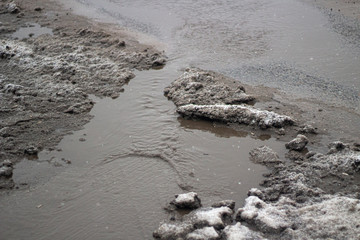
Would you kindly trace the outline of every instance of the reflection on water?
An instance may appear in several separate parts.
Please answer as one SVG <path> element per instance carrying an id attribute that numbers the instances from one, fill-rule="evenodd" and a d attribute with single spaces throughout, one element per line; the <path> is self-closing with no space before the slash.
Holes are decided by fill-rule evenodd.
<path id="1" fill-rule="evenodd" d="M 223 138 L 238 137 L 242 138 L 248 136 L 249 133 L 245 131 L 237 130 L 234 129 L 226 125 L 221 123 L 202 120 L 197 120 L 187 119 L 182 117 L 178 117 L 177 120 L 179 121 L 180 125 L 185 131 L 188 129 L 198 130 L 212 133 L 217 137 Z"/>

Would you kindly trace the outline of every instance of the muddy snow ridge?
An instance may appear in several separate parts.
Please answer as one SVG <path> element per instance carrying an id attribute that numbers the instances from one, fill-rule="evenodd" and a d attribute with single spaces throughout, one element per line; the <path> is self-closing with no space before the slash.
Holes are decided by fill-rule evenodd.
<path id="1" fill-rule="evenodd" d="M 141 70 L 160 67 L 165 64 L 166 58 L 163 53 L 156 50 L 152 47 L 140 44 L 124 33 L 119 34 L 118 30 L 105 30 L 82 18 L 72 15 L 58 15 L 56 21 L 41 13 L 41 8 L 32 6 L 30 11 L 25 3 L 18 5 L 19 1 L 1 1 L 0 8 L 1 26 L 0 59 L 0 164 L 4 164 L 9 159 L 13 164 L 28 156 L 36 158 L 38 152 L 44 149 L 53 149 L 64 135 L 79 129 L 91 119 L 90 112 L 94 104 L 90 96 L 117 98 L 124 90 L 123 86 L 129 82 L 134 76 L 133 69 Z M 53 34 L 46 34 L 38 36 L 30 36 L 20 40 L 12 37 L 13 33 L 22 26 L 30 24 L 28 19 L 34 19 L 42 26 L 46 26 L 52 29 Z M 9 189 L 15 187 L 10 172 L 13 166 L 1 165 L 0 189 Z M 66 24 L 71 20 L 79 24 Z"/>
<path id="2" fill-rule="evenodd" d="M 257 109 L 250 105 L 255 99 L 254 97 L 245 93 L 245 88 L 237 81 L 214 72 L 201 70 L 196 68 L 189 68 L 176 80 L 164 90 L 165 96 L 172 100 L 177 107 L 177 112 L 183 116 L 193 118 L 202 118 L 224 122 L 244 124 L 258 127 L 264 129 L 272 127 L 281 128 L 285 126 L 294 124 L 295 122 L 291 117 L 275 113 L 270 111 Z"/>
<path id="3" fill-rule="evenodd" d="M 160 223 L 159 227 L 152 235 L 158 239 L 185 239 L 189 240 L 200 239 L 236 240 L 241 239 L 357 239 L 360 234 L 360 155 L 359 144 L 353 147 L 339 141 L 329 144 L 329 152 L 325 154 L 310 152 L 301 155 L 300 152 L 305 151 L 308 140 L 304 135 L 300 134 L 295 138 L 285 145 L 290 151 L 299 155 L 296 159 L 281 160 L 276 152 L 266 145 L 253 149 L 250 153 L 250 159 L 256 163 L 268 166 L 272 172 L 266 175 L 265 180 L 260 184 L 261 188 L 253 188 L 248 191 L 248 195 L 243 206 L 236 209 L 234 200 L 225 200 L 215 203 L 211 207 L 190 205 L 200 200 L 199 196 L 193 192 L 176 195 L 175 201 L 180 201 L 181 205 L 169 210 L 174 211 L 189 209 L 189 213 Z"/>

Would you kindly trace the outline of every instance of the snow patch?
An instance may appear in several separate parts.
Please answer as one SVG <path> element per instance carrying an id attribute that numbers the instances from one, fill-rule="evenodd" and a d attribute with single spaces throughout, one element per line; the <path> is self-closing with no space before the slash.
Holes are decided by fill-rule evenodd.
<path id="1" fill-rule="evenodd" d="M 226 237 L 227 240 L 236 240 L 251 239 L 255 239 L 259 240 L 262 239 L 266 239 L 259 233 L 255 232 L 251 230 L 247 227 L 242 225 L 239 223 L 237 223 L 237 224 L 229 226 L 226 227 L 223 232 Z"/>
<path id="2" fill-rule="evenodd" d="M 217 229 L 220 229 L 225 227 L 225 222 L 227 217 L 231 217 L 233 213 L 233 212 L 230 208 L 226 207 L 221 207 L 219 208 L 202 208 L 195 212 L 191 219 L 195 222 L 195 225 L 213 226 Z"/>
<path id="3" fill-rule="evenodd" d="M 176 197 L 174 201 L 172 203 L 178 208 L 184 208 L 195 209 L 200 207 L 201 205 L 201 201 L 198 197 L 197 193 L 193 192 L 188 192 L 190 193 L 187 193 L 176 195 Z"/>
<path id="4" fill-rule="evenodd" d="M 266 203 L 257 197 L 255 196 L 250 196 L 245 200 L 245 204 L 244 208 L 240 208 L 237 213 L 240 217 L 240 219 L 252 224 L 255 224 L 258 228 L 264 232 L 280 232 L 287 228 L 291 226 L 291 222 L 289 220 L 285 211 L 277 208 L 271 205 Z"/>
<path id="5" fill-rule="evenodd" d="M 207 105 L 199 105 L 189 104 L 187 105 L 181 106 L 177 109 L 178 113 L 189 116 L 205 117 L 206 118 L 228 122 L 234 122 L 246 124 L 251 125 L 257 125 L 262 128 L 275 127 L 282 127 L 285 125 L 292 125 L 295 121 L 290 117 L 265 110 L 260 110 L 247 105 L 227 105 L 223 104 Z"/>
<path id="6" fill-rule="evenodd" d="M 187 240 L 212 240 L 219 239 L 219 235 L 214 228 L 215 227 L 203 227 L 205 228 L 198 229 L 188 234 L 186 237 Z"/>

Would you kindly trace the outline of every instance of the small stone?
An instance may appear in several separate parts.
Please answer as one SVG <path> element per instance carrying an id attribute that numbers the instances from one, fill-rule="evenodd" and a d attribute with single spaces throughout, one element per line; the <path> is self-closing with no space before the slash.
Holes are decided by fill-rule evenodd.
<path id="1" fill-rule="evenodd" d="M 0 177 L 10 178 L 12 176 L 13 172 L 13 168 L 11 167 L 6 166 L 2 166 L 1 168 L 0 166 Z"/>
<path id="2" fill-rule="evenodd" d="M 64 158 L 60 159 L 67 164 L 71 164 L 72 163 L 71 160 L 69 160 Z"/>
<path id="3" fill-rule="evenodd" d="M 37 155 L 39 150 L 37 150 L 39 149 L 33 146 L 32 146 L 28 147 L 28 148 L 24 150 L 25 154 L 32 155 Z"/>
<path id="4" fill-rule="evenodd" d="M 85 142 L 87 140 L 84 138 L 79 138 L 80 143 L 81 142 Z"/>
<path id="5" fill-rule="evenodd" d="M 110 97 L 113 99 L 115 99 L 119 97 L 121 95 L 118 93 L 112 93 Z"/>
<path id="6" fill-rule="evenodd" d="M 285 129 L 283 128 L 278 129 L 276 132 L 278 135 L 285 135 L 286 133 Z"/>
<path id="7" fill-rule="evenodd" d="M 3 166 L 12 167 L 13 165 L 13 163 L 9 160 L 4 160 L 2 164 L 0 165 Z"/>
<path id="8" fill-rule="evenodd" d="M 302 126 L 301 126 L 298 132 L 299 133 L 303 134 L 308 133 L 313 134 L 317 134 L 317 132 L 316 128 L 312 127 L 314 126 L 308 125 L 304 125 Z"/>
<path id="9" fill-rule="evenodd" d="M 35 11 L 39 12 L 43 10 L 41 7 L 37 7 L 33 9 L 35 10 L 33 11 Z"/>
<path id="10" fill-rule="evenodd" d="M 301 151 L 305 148 L 308 143 L 309 142 L 307 137 L 303 135 L 299 134 L 298 134 L 296 138 L 285 144 L 286 148 L 289 149 L 297 151 Z"/>
<path id="11" fill-rule="evenodd" d="M 120 41 L 118 44 L 119 47 L 125 47 L 126 45 L 125 41 Z"/>
<path id="12" fill-rule="evenodd" d="M 353 169 L 357 172 L 359 172 L 360 170 L 360 159 L 356 159 L 352 164 Z"/>

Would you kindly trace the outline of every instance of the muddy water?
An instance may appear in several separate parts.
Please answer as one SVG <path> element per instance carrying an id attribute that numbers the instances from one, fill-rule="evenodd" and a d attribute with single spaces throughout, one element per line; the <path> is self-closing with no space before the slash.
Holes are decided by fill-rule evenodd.
<path id="1" fill-rule="evenodd" d="M 53 35 L 52 29 L 46 27 L 42 27 L 38 24 L 34 23 L 29 23 L 21 27 L 15 32 L 11 35 L 12 38 L 21 40 L 24 39 L 32 37 L 36 38 L 37 37 L 41 35 L 50 34 L 48 35 Z"/>
<path id="2" fill-rule="evenodd" d="M 160 221 L 169 218 L 168 213 L 162 209 L 177 193 L 190 190 L 198 192 L 205 205 L 217 200 L 230 198 L 237 201 L 237 206 L 241 205 L 249 188 L 257 186 L 266 168 L 252 164 L 248 159 L 248 152 L 259 145 L 269 145 L 283 157 L 285 144 L 265 135 L 255 134 L 248 130 L 236 131 L 223 125 L 200 121 L 191 121 L 179 118 L 173 105 L 162 94 L 164 88 L 181 74 L 181 68 L 192 65 L 222 72 L 251 84 L 262 84 L 292 91 L 296 94 L 314 97 L 328 96 L 326 89 L 330 88 L 341 104 L 355 106 L 358 100 L 355 92 L 359 90 L 359 51 L 343 43 L 342 38 L 327 27 L 327 19 L 317 10 L 296 1 L 191 1 L 120 1 L 72 0 L 65 2 L 78 13 L 94 17 L 102 21 L 114 22 L 143 34 L 142 41 L 158 41 L 165 45 L 170 62 L 164 69 L 136 73 L 137 77 L 130 82 L 117 100 L 93 98 L 97 103 L 92 111 L 94 118 L 84 129 L 64 138 L 58 147 L 59 151 L 41 153 L 38 160 L 25 160 L 16 166 L 14 179 L 18 184 L 29 183 L 28 190 L 21 190 L 0 199 L 1 210 L 0 233 L 6 239 L 148 239 Z M 301 78 L 304 74 L 309 78 Z M 328 101 L 333 101 L 333 95 Z"/>
<path id="3" fill-rule="evenodd" d="M 360 74 L 360 45 L 346 44 L 347 39 L 332 30 L 328 17 L 315 8 L 300 1 L 290 0 L 253 1 L 249 0 L 235 1 L 197 1 L 193 0 L 179 1 L 142 0 L 130 1 L 113 0 L 109 1 L 87 0 L 60 0 L 68 6 L 72 7 L 77 13 L 93 17 L 101 21 L 112 22 L 152 37 L 166 44 L 167 52 L 171 59 L 178 59 L 181 65 L 192 65 L 223 72 L 248 83 L 265 85 L 282 89 L 302 97 L 311 97 L 332 102 L 342 101 L 342 106 L 359 108 Z"/>
<path id="4" fill-rule="evenodd" d="M 238 205 L 242 204 L 248 189 L 257 185 L 266 169 L 248 161 L 248 151 L 258 146 L 266 144 L 283 153 L 283 144 L 266 135 L 255 136 L 248 132 L 235 131 L 224 125 L 200 121 L 195 122 L 179 118 L 175 111 L 174 105 L 163 96 L 162 90 L 177 75 L 176 66 L 171 64 L 164 69 L 136 73 L 137 77 L 131 81 L 117 100 L 94 98 L 97 103 L 92 111 L 94 118 L 84 129 L 64 138 L 58 147 L 62 151 L 42 152 L 37 160 L 25 160 L 16 167 L 13 179 L 18 183 L 29 182 L 29 191 L 19 191 L 7 197 L 0 199 L 2 205 L 1 216 L 7 216 L 0 224 L 3 236 L 10 238 L 14 236 L 21 238 L 31 235 L 31 239 L 115 239 L 149 239 L 159 222 L 170 217 L 163 209 L 176 193 L 186 190 L 197 191 L 206 204 L 226 198 L 235 199 Z M 61 159 L 69 160 L 73 163 L 67 166 Z M 40 168 L 42 172 L 28 170 Z"/>

